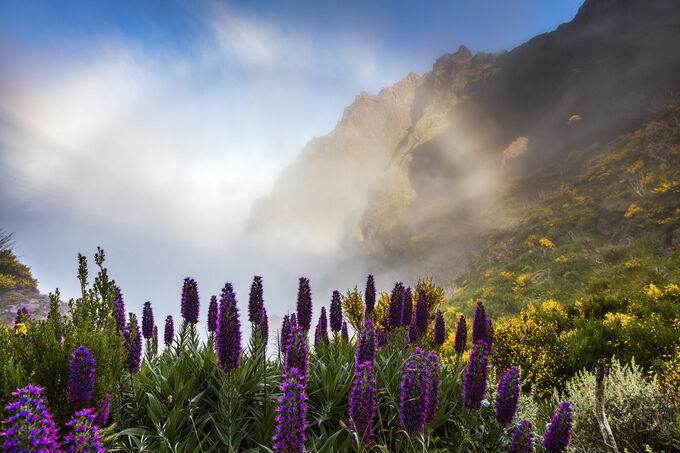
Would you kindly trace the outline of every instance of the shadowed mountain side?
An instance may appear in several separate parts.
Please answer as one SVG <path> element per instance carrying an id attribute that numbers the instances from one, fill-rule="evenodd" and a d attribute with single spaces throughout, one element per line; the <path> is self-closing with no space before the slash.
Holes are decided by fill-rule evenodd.
<path id="1" fill-rule="evenodd" d="M 271 196 L 255 204 L 250 224 L 263 228 L 288 229 L 314 243 L 323 237 L 327 249 L 334 243 L 353 244 L 387 268 L 400 268 L 410 277 L 409 269 L 435 276 L 451 276 L 480 245 L 481 234 L 506 222 L 500 191 L 506 178 L 531 174 L 569 153 L 595 142 L 603 142 L 648 120 L 680 91 L 680 54 L 675 50 L 680 44 L 680 2 L 669 0 L 646 2 L 630 0 L 586 0 L 573 20 L 508 52 L 472 54 L 466 47 L 438 59 L 431 72 L 421 77 L 412 75 L 376 96 L 359 96 L 333 132 L 308 144 L 298 160 L 282 174 Z"/>

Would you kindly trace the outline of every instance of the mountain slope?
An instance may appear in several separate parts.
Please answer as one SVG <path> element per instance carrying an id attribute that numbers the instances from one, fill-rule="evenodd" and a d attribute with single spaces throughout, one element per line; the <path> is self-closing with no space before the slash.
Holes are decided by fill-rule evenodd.
<path id="1" fill-rule="evenodd" d="M 586 0 L 573 20 L 554 31 L 536 37 L 508 53 L 473 55 L 464 47 L 437 60 L 431 72 L 421 77 L 412 75 L 375 97 L 359 96 L 332 134 L 310 142 L 297 161 L 282 174 L 272 194 L 254 207 L 250 224 L 278 231 L 281 225 L 294 224 L 292 234 L 308 241 L 323 237 L 317 248 L 332 249 L 333 245 L 353 246 L 385 268 L 399 268 L 407 278 L 427 274 L 443 279 L 460 270 L 468 257 L 484 245 L 482 234 L 507 223 L 514 213 L 506 212 L 503 202 L 509 180 L 542 171 L 561 160 L 560 172 L 568 173 L 577 170 L 563 156 L 596 142 L 602 143 L 645 122 L 660 111 L 660 107 L 680 91 L 680 54 L 675 50 L 680 44 L 680 3 L 676 1 Z M 348 112 L 361 112 L 354 121 L 348 121 Z"/>

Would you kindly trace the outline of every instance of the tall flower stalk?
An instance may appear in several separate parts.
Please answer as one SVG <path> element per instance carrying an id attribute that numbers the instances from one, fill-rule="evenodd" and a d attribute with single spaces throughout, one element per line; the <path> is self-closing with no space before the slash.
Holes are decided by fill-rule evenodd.
<path id="1" fill-rule="evenodd" d="M 474 345 L 481 341 L 486 341 L 486 332 L 487 320 L 486 315 L 485 308 L 481 300 L 477 302 L 477 306 L 473 323 L 472 341 Z"/>
<path id="2" fill-rule="evenodd" d="M 508 448 L 508 453 L 532 453 L 534 450 L 534 440 L 535 436 L 533 430 L 534 428 L 531 422 L 527 420 L 522 420 L 517 426 L 511 435 L 511 439 Z"/>
<path id="3" fill-rule="evenodd" d="M 129 313 L 129 322 L 124 333 L 124 343 L 127 354 L 126 364 L 129 371 L 134 372 L 139 371 L 141 362 L 142 342 L 142 336 L 138 326 L 136 317 L 133 313 Z"/>
<path id="4" fill-rule="evenodd" d="M 440 366 L 438 357 L 436 354 L 428 353 L 427 356 L 428 363 L 426 365 L 427 369 L 426 373 L 429 379 L 429 387 L 428 402 L 425 419 L 425 423 L 431 423 L 434 419 L 438 408 L 439 394 L 439 385 L 440 381 L 439 376 Z"/>
<path id="5" fill-rule="evenodd" d="M 356 366 L 362 363 L 367 362 L 373 364 L 375 359 L 376 349 L 377 344 L 376 339 L 376 334 L 373 322 L 369 320 L 366 320 L 358 344 L 356 356 Z"/>
<path id="6" fill-rule="evenodd" d="M 503 373 L 498 383 L 497 393 L 496 414 L 497 421 L 502 425 L 508 425 L 513 421 L 518 405 L 520 394 L 520 382 L 521 380 L 519 368 L 513 367 Z"/>
<path id="7" fill-rule="evenodd" d="M 365 297 L 365 314 L 364 319 L 373 319 L 373 314 L 375 306 L 376 298 L 376 292 L 374 279 L 374 275 L 368 275 L 366 286 Z"/>
<path id="8" fill-rule="evenodd" d="M 445 324 L 442 310 L 438 310 L 436 316 L 435 320 L 434 333 L 434 343 L 441 347 L 445 341 Z"/>
<path id="9" fill-rule="evenodd" d="M 306 383 L 308 371 L 308 350 L 304 332 L 300 326 L 291 326 L 290 342 L 286 356 L 285 369 L 287 371 L 294 369 L 296 369 L 302 380 Z"/>
<path id="10" fill-rule="evenodd" d="M 197 285 L 194 279 L 187 277 L 184 281 L 181 306 L 181 313 L 183 318 L 186 323 L 196 324 L 198 322 L 199 308 L 200 303 Z"/>
<path id="11" fill-rule="evenodd" d="M 95 385 L 95 361 L 90 352 L 85 346 L 80 346 L 73 352 L 70 364 L 69 399 L 75 409 L 77 410 L 88 407 L 93 396 Z"/>
<path id="12" fill-rule="evenodd" d="M 142 317 L 142 334 L 145 339 L 151 339 L 153 336 L 153 332 L 154 322 L 153 313 L 150 301 L 144 302 Z"/>
<path id="13" fill-rule="evenodd" d="M 573 410 L 569 402 L 562 402 L 548 427 L 544 437 L 543 445 L 549 453 L 560 453 L 565 451 L 569 445 L 573 420 Z"/>
<path id="14" fill-rule="evenodd" d="M 429 305 L 426 292 L 424 290 L 420 290 L 419 293 L 416 308 L 415 318 L 417 330 L 419 337 L 427 333 L 429 321 Z"/>
<path id="15" fill-rule="evenodd" d="M 350 428 L 358 438 L 360 442 L 365 443 L 369 441 L 372 434 L 373 425 L 373 421 L 376 405 L 376 385 L 373 373 L 373 362 L 363 362 L 356 365 L 353 387 L 351 392 L 349 413 L 350 417 Z"/>
<path id="16" fill-rule="evenodd" d="M 297 323 L 306 333 L 310 329 L 312 317 L 312 301 L 310 284 L 308 279 L 302 276 L 299 280 L 298 296 L 297 303 Z"/>
<path id="17" fill-rule="evenodd" d="M 289 314 L 285 314 L 283 318 L 279 344 L 280 350 L 283 354 L 286 354 L 290 342 L 291 324 Z"/>
<path id="18" fill-rule="evenodd" d="M 342 340 L 346 343 L 349 343 L 349 339 L 347 323 L 344 321 L 343 320 L 341 331 L 341 336 Z"/>
<path id="19" fill-rule="evenodd" d="M 454 347 L 455 351 L 460 355 L 464 352 L 466 347 L 467 341 L 468 332 L 467 328 L 466 319 L 462 314 L 458 322 L 455 336 Z"/>
<path id="20" fill-rule="evenodd" d="M 231 283 L 226 283 L 222 291 L 218 316 L 216 339 L 216 351 L 219 365 L 222 370 L 227 373 L 239 367 L 239 361 L 241 353 L 241 340 L 240 323 L 236 298 Z"/>
<path id="21" fill-rule="evenodd" d="M 463 393 L 462 397 L 464 406 L 479 410 L 487 388 L 488 368 L 488 359 L 486 351 L 487 347 L 483 341 L 479 341 L 475 346 L 472 352 L 464 375 L 463 386 Z"/>
<path id="22" fill-rule="evenodd" d="M 164 333 L 164 342 L 166 347 L 172 344 L 174 337 L 174 325 L 172 316 L 168 315 L 165 322 Z"/>
<path id="23" fill-rule="evenodd" d="M 119 286 L 114 289 L 116 293 L 114 297 L 113 306 L 111 314 L 115 321 L 119 332 L 124 332 L 127 324 L 125 308 L 123 296 Z"/>
<path id="24" fill-rule="evenodd" d="M 429 409 L 430 383 L 429 369 L 424 351 L 417 347 L 415 352 L 411 354 L 410 358 L 406 363 L 402 380 L 401 406 L 400 419 L 403 428 L 408 434 L 413 435 L 422 432 L 427 421 L 428 409 Z"/>
<path id="25" fill-rule="evenodd" d="M 267 312 L 265 307 L 263 305 L 260 323 L 260 333 L 263 341 L 265 345 L 265 349 L 269 338 L 269 330 L 268 317 Z"/>
<path id="26" fill-rule="evenodd" d="M 341 296 L 338 290 L 333 291 L 331 303 L 330 308 L 330 325 L 331 331 L 338 333 L 342 327 L 342 305 Z"/>
<path id="27" fill-rule="evenodd" d="M 281 453 L 289 453 L 304 452 L 306 422 L 307 398 L 305 391 L 306 385 L 306 377 L 296 368 L 291 368 L 286 370 L 282 380 L 281 391 L 282 395 L 279 399 L 279 405 L 277 409 L 276 424 L 272 447 L 274 452 Z"/>
<path id="28" fill-rule="evenodd" d="M 393 289 L 391 295 L 390 302 L 388 310 L 388 326 L 392 329 L 396 328 L 401 326 L 402 309 L 404 288 L 401 282 L 398 282 Z"/>
<path id="29" fill-rule="evenodd" d="M 207 324 L 208 332 L 213 333 L 217 332 L 217 322 L 219 307 L 217 298 L 214 294 L 211 298 L 209 305 L 208 312 Z"/>
<path id="30" fill-rule="evenodd" d="M 5 407 L 5 410 L 11 414 L 9 418 L 2 423 L 8 428 L 0 434 L 0 443 L 3 451 L 12 452 L 29 452 L 33 451 L 48 452 L 58 451 L 59 445 L 57 441 L 57 429 L 47 408 L 45 400 L 40 396 L 43 388 L 30 385 L 16 390 L 11 395 L 17 397 L 14 402 Z"/>
<path id="31" fill-rule="evenodd" d="M 255 276 L 251 285 L 248 308 L 249 321 L 252 323 L 253 327 L 261 325 L 264 305 L 263 304 L 263 295 L 262 276 Z"/>
<path id="32" fill-rule="evenodd" d="M 403 299 L 402 308 L 401 325 L 404 326 L 410 325 L 413 315 L 413 302 L 412 291 L 410 287 L 407 287 L 404 292 Z"/>
<path id="33" fill-rule="evenodd" d="M 68 453 L 83 453 L 87 452 L 98 453 L 104 453 L 105 449 L 102 444 L 99 428 L 96 423 L 96 413 L 91 409 L 87 408 L 75 413 L 74 417 L 65 425 L 72 429 L 64 440 L 68 448 Z"/>
<path id="34" fill-rule="evenodd" d="M 491 354 L 493 346 L 494 338 L 494 331 L 493 324 L 491 319 L 487 319 L 486 329 L 485 334 L 485 341 L 487 345 L 487 354 Z"/>

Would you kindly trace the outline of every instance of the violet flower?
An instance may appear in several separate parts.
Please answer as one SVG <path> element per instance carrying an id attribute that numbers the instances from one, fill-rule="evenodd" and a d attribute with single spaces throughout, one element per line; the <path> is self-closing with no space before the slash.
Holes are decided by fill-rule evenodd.
<path id="1" fill-rule="evenodd" d="M 374 363 L 376 351 L 376 335 L 374 325 L 371 320 L 366 320 L 358 344 L 355 364 L 357 365 L 364 362 Z"/>
<path id="2" fill-rule="evenodd" d="M 430 384 L 430 380 L 428 374 L 428 368 L 425 366 L 424 353 L 420 348 L 416 348 L 415 352 L 411 354 L 410 358 L 406 363 L 402 381 L 401 407 L 400 418 L 401 423 L 406 432 L 411 435 L 422 432 L 426 423 L 426 419 L 429 406 Z"/>
<path id="3" fill-rule="evenodd" d="M 241 340 L 240 323 L 236 298 L 231 283 L 226 283 L 222 291 L 219 309 L 215 344 L 218 361 L 220 368 L 225 372 L 229 372 L 240 367 L 239 361 L 241 353 Z"/>
<path id="4" fill-rule="evenodd" d="M 349 338 L 347 324 L 345 321 L 343 321 L 342 326 L 341 332 L 341 336 L 342 340 L 346 343 L 349 343 Z"/>
<path id="5" fill-rule="evenodd" d="M 398 281 L 393 289 L 391 294 L 390 303 L 388 310 L 388 325 L 390 329 L 393 329 L 401 326 L 402 307 L 403 301 L 403 295 L 404 289 L 402 283 Z"/>
<path id="6" fill-rule="evenodd" d="M 126 363 L 129 371 L 132 372 L 139 371 L 141 362 L 142 342 L 142 337 L 134 313 L 129 313 L 129 322 L 124 332 L 124 342 L 125 350 L 127 353 Z"/>
<path id="7" fill-rule="evenodd" d="M 302 277 L 299 280 L 299 284 L 297 306 L 297 323 L 306 333 L 310 329 L 312 317 L 312 303 L 311 290 L 308 278 Z"/>
<path id="8" fill-rule="evenodd" d="M 503 373 L 498 383 L 497 393 L 496 414 L 497 421 L 502 425 L 507 425 L 511 423 L 514 418 L 518 405 L 520 394 L 520 372 L 518 368 L 512 367 Z"/>
<path id="9" fill-rule="evenodd" d="M 111 406 L 111 396 L 107 394 L 97 403 L 96 416 L 94 423 L 101 427 L 105 426 L 108 420 L 109 415 Z"/>
<path id="10" fill-rule="evenodd" d="M 308 373 L 308 350 L 304 330 L 299 326 L 291 326 L 290 342 L 286 356 L 285 367 L 285 371 L 287 372 L 295 368 L 303 381 L 306 382 Z"/>
<path id="11" fill-rule="evenodd" d="M 526 420 L 522 420 L 516 427 L 511 436 L 511 440 L 508 446 L 508 453 L 532 453 L 534 450 L 534 440 L 535 436 L 533 432 L 534 427 L 530 421 Z"/>
<path id="12" fill-rule="evenodd" d="M 485 308 L 481 300 L 477 302 L 477 306 L 473 324 L 472 343 L 476 344 L 480 341 L 486 341 L 486 332 L 487 320 L 486 315 Z"/>
<path id="13" fill-rule="evenodd" d="M 401 321 L 401 325 L 404 326 L 410 325 L 413 315 L 413 304 L 412 291 L 410 287 L 407 287 L 403 295 L 402 310 Z"/>
<path id="14" fill-rule="evenodd" d="M 374 280 L 374 275 L 368 275 L 366 286 L 365 297 L 365 314 L 364 319 L 372 319 L 372 313 L 373 315 L 376 299 L 376 292 Z"/>
<path id="15" fill-rule="evenodd" d="M 435 320 L 434 333 L 434 341 L 436 345 L 442 346 L 445 341 L 445 324 L 443 314 L 441 310 L 438 310 L 436 316 Z"/>
<path id="16" fill-rule="evenodd" d="M 350 428 L 359 438 L 360 442 L 367 443 L 372 435 L 373 421 L 376 405 L 376 385 L 373 373 L 373 362 L 363 362 L 356 365 L 353 387 L 351 392 L 349 413 L 350 417 Z"/>
<path id="17" fill-rule="evenodd" d="M 95 361 L 88 349 L 84 346 L 80 346 L 72 354 L 72 358 L 70 362 L 69 399 L 73 405 L 74 409 L 78 410 L 89 406 L 91 400 L 94 392 L 95 382 Z"/>
<path id="18" fill-rule="evenodd" d="M 291 329 L 290 318 L 287 313 L 283 318 L 281 331 L 280 338 L 280 350 L 283 354 L 287 353 L 288 346 L 290 342 L 290 335 Z"/>
<path id="19" fill-rule="evenodd" d="M 488 370 L 488 358 L 486 352 L 487 345 L 481 340 L 475 346 L 472 352 L 464 375 L 463 384 L 463 405 L 478 410 L 481 408 L 481 403 L 484 398 L 487 386 Z"/>
<path id="20" fill-rule="evenodd" d="M 427 367 L 427 375 L 429 379 L 429 387 L 428 402 L 425 419 L 425 423 L 431 423 L 434 419 L 438 408 L 439 392 L 439 382 L 440 384 L 439 376 L 440 366 L 438 357 L 436 354 L 428 353 L 427 358 L 428 362 Z"/>
<path id="21" fill-rule="evenodd" d="M 249 320 L 253 325 L 261 325 L 261 320 L 263 308 L 263 295 L 262 276 L 255 276 L 252 283 L 250 291 L 248 308 Z"/>
<path id="22" fill-rule="evenodd" d="M 305 391 L 306 377 L 296 368 L 290 368 L 285 371 L 282 382 L 281 389 L 282 395 L 279 399 L 279 405 L 277 409 L 276 424 L 272 447 L 274 452 L 281 453 L 285 453 L 304 452 L 306 422 L 307 398 Z"/>
<path id="23" fill-rule="evenodd" d="M 573 420 L 573 410 L 569 402 L 562 402 L 554 417 L 548 427 L 545 434 L 543 444 L 548 452 L 553 453 L 560 453 L 565 451 L 569 445 Z"/>
<path id="24" fill-rule="evenodd" d="M 168 315 L 166 319 L 165 325 L 164 336 L 164 342 L 166 346 L 168 346 L 173 343 L 174 335 L 174 326 L 173 319 L 171 315 Z"/>
<path id="25" fill-rule="evenodd" d="M 198 322 L 199 310 L 199 305 L 200 305 L 197 285 L 194 279 L 187 277 L 184 282 L 181 305 L 181 313 L 185 322 L 195 324 Z"/>
<path id="26" fill-rule="evenodd" d="M 101 435 L 99 432 L 99 426 L 95 423 L 96 416 L 92 409 L 87 408 L 75 413 L 74 417 L 65 425 L 72 428 L 64 440 L 68 447 L 67 451 L 70 453 L 83 453 L 87 452 L 98 453 L 106 452 L 101 441 Z"/>
<path id="27" fill-rule="evenodd" d="M 217 298 L 214 294 L 211 298 L 209 305 L 208 312 L 207 324 L 208 332 L 215 333 L 217 330 L 217 322 L 219 306 L 218 305 Z"/>
<path id="28" fill-rule="evenodd" d="M 331 303 L 330 308 L 330 323 L 331 331 L 335 332 L 339 332 L 342 327 L 342 305 L 341 296 L 338 290 L 333 291 Z"/>
<path id="29" fill-rule="evenodd" d="M 57 429 L 47 408 L 45 400 L 39 396 L 44 388 L 30 385 L 18 389 L 11 394 L 18 398 L 4 409 L 13 414 L 2 423 L 8 426 L 5 431 L 0 432 L 0 447 L 7 452 L 29 452 L 33 451 L 46 452 L 57 452 L 60 445 L 57 441 Z"/>
<path id="30" fill-rule="evenodd" d="M 418 301 L 416 307 L 415 319 L 417 328 L 418 335 L 421 336 L 427 333 L 429 321 L 429 305 L 426 292 L 420 289 Z"/>
<path id="31" fill-rule="evenodd" d="M 142 322 L 142 334 L 145 339 L 151 339 L 153 336 L 153 330 L 154 322 L 153 313 L 150 301 L 145 302 L 143 307 Z"/>
<path id="32" fill-rule="evenodd" d="M 114 298 L 111 316 L 115 319 L 117 328 L 120 332 L 124 332 L 127 324 L 126 317 L 125 307 L 122 293 L 119 287 L 115 287 L 116 293 Z"/>
<path id="33" fill-rule="evenodd" d="M 265 307 L 263 306 L 262 308 L 260 326 L 260 331 L 261 335 L 266 347 L 269 337 L 269 332 L 268 317 L 267 312 Z"/>
<path id="34" fill-rule="evenodd" d="M 466 319 L 464 315 L 461 315 L 457 325 L 457 328 L 455 337 L 454 348 L 457 353 L 462 354 L 465 350 L 467 341 L 468 329 L 467 331 Z"/>

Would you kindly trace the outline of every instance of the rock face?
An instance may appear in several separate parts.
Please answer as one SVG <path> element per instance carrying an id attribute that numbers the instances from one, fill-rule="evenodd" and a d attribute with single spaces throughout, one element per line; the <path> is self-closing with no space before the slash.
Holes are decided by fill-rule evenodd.
<path id="1" fill-rule="evenodd" d="M 37 290 L 29 289 L 23 289 L 21 290 L 11 291 L 0 294 L 0 320 L 8 325 L 13 325 L 15 316 L 18 309 L 24 306 L 27 307 L 33 319 L 45 319 L 50 309 L 50 301 L 48 297 L 39 293 Z"/>
<path id="2" fill-rule="evenodd" d="M 374 96 L 361 94 L 347 111 L 334 131 L 309 143 L 294 164 L 283 172 L 270 196 L 258 202 L 252 211 L 251 226 L 312 241 L 319 250 L 329 250 L 338 245 L 353 245 L 386 266 L 418 267 L 418 272 L 436 276 L 445 267 L 449 274 L 464 257 L 478 247 L 477 236 L 502 221 L 503 213 L 496 204 L 498 193 L 510 176 L 532 174 L 578 148 L 605 141 L 645 121 L 661 109 L 672 97 L 680 95 L 680 2 L 673 0 L 586 0 L 573 20 L 508 52 L 472 54 L 466 47 L 438 59 L 431 72 L 421 77 L 413 74 Z"/>

